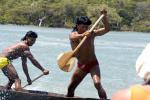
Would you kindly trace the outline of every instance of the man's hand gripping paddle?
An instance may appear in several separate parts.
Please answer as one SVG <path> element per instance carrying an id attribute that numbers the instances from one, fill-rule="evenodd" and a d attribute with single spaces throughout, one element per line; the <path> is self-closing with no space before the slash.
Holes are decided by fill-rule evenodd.
<path id="1" fill-rule="evenodd" d="M 42 74 L 32 80 L 32 83 L 43 76 L 44 76 L 43 72 Z M 29 84 L 27 84 L 23 86 L 23 88 L 27 87 Z"/>

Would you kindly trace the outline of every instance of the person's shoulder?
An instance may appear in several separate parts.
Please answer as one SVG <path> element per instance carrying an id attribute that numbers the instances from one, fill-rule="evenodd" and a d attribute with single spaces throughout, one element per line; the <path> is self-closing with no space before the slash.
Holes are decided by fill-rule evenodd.
<path id="1" fill-rule="evenodd" d="M 71 38 L 77 34 L 78 34 L 78 32 L 74 31 L 70 33 L 69 36 L 70 40 L 73 40 Z"/>
<path id="2" fill-rule="evenodd" d="M 18 43 L 22 46 L 28 47 L 29 46 L 25 43 L 21 41 L 21 42 Z"/>
<path id="3" fill-rule="evenodd" d="M 74 31 L 70 32 L 70 34 L 78 34 L 78 32 L 77 31 Z"/>
<path id="4" fill-rule="evenodd" d="M 131 94 L 130 89 L 123 89 L 118 91 L 112 95 L 111 100 L 130 100 L 130 96 Z"/>
<path id="5" fill-rule="evenodd" d="M 20 47 L 25 50 L 29 50 L 30 49 L 28 45 L 23 42 L 20 42 Z"/>

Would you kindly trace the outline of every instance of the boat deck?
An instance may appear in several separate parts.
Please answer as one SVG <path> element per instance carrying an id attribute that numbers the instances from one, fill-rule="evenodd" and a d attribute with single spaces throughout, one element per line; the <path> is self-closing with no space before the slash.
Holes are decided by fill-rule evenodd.
<path id="1" fill-rule="evenodd" d="M 66 97 L 65 95 L 61 94 L 46 92 L 42 91 L 30 90 L 19 91 L 7 90 L 3 88 L 5 87 L 0 86 L 0 100 L 98 100 L 100 99 L 92 98 L 88 98 L 72 97 Z"/>

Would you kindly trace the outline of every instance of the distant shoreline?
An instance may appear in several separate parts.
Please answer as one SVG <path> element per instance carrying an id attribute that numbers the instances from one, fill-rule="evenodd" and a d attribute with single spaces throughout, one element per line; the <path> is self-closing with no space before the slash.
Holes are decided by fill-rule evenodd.
<path id="1" fill-rule="evenodd" d="M 130 31 L 135 32 L 133 31 L 140 32 L 144 32 L 149 33 L 150 31 L 150 24 L 149 15 L 150 17 L 149 8 L 150 4 L 148 0 L 96 0 L 25 0 L 19 1 L 21 0 L 16 0 L 14 4 L 14 0 L 0 0 L 0 24 L 7 24 L 28 25 L 32 25 L 48 27 L 68 28 L 72 28 L 77 17 L 82 16 L 88 16 L 91 20 L 93 23 L 97 20 L 101 13 L 101 9 L 106 9 L 111 29 L 111 30 L 116 31 Z M 99 26 L 100 26 L 104 25 L 100 21 Z"/>
<path id="2" fill-rule="evenodd" d="M 14 26 L 12 25 L 19 26 L 31 26 L 35 27 L 48 28 L 62 28 L 71 29 L 73 28 L 63 27 L 53 27 L 43 26 L 31 25 L 17 24 L 1 24 L 0 22 L 0 25 L 9 25 Z M 110 31 L 123 32 L 133 32 L 146 33 L 150 33 L 150 32 L 146 32 L 138 31 L 124 30 L 112 30 Z"/>

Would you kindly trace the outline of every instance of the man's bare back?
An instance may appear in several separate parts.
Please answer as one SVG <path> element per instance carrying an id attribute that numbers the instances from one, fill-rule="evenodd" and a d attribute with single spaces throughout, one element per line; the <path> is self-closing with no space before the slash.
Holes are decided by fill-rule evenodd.
<path id="1" fill-rule="evenodd" d="M 22 42 L 19 42 L 13 45 L 8 47 L 3 50 L 2 55 L 6 57 L 10 60 L 17 59 L 17 58 L 25 55 L 24 51 L 29 51 L 30 50 L 29 47 L 25 42 L 21 41 Z"/>

